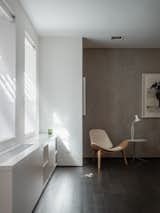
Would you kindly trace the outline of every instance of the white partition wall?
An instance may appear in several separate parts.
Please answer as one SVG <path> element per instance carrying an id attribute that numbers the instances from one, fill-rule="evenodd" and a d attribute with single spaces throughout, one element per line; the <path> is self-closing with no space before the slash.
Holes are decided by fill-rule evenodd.
<path id="1" fill-rule="evenodd" d="M 82 39 L 78 38 L 49 37 L 43 37 L 40 41 L 40 129 L 42 132 L 46 132 L 48 128 L 53 128 L 53 132 L 54 132 L 59 136 L 58 145 L 59 152 L 58 155 L 58 165 L 63 165 L 82 166 Z"/>

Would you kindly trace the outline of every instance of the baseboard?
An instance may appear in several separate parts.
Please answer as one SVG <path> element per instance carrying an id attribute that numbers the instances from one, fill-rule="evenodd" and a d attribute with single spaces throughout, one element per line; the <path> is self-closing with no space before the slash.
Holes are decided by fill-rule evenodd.
<path id="1" fill-rule="evenodd" d="M 137 155 L 136 158 L 140 158 L 151 159 L 160 159 L 160 156 L 142 156 L 144 155 L 140 156 L 142 155 Z M 113 157 L 105 156 L 101 158 L 106 159 L 121 159 L 123 158 L 119 156 Z M 83 157 L 84 161 L 86 159 L 97 159 L 97 157 Z M 132 156 L 127 156 L 127 159 L 131 159 L 134 157 Z"/>

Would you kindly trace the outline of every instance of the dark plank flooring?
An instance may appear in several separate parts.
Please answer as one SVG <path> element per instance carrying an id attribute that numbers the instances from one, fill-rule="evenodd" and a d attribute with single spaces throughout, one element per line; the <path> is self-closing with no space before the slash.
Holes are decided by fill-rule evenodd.
<path id="1" fill-rule="evenodd" d="M 84 167 L 77 168 L 71 167 L 63 168 L 61 167 L 57 168 L 37 206 L 37 207 L 34 213 L 160 213 L 160 159 L 151 159 L 143 163 L 130 161 L 128 167 L 125 167 L 121 159 L 111 160 L 106 158 L 103 162 L 101 174 L 97 174 L 96 164 L 95 160 L 86 160 Z M 93 173 L 92 177 L 84 176 L 91 173 Z"/>

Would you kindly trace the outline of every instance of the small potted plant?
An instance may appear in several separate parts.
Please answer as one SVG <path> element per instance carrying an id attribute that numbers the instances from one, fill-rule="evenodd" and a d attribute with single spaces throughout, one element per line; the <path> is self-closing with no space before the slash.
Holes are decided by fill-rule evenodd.
<path id="1" fill-rule="evenodd" d="M 50 137 L 53 133 L 53 131 L 50 127 L 48 130 L 48 134 Z"/>

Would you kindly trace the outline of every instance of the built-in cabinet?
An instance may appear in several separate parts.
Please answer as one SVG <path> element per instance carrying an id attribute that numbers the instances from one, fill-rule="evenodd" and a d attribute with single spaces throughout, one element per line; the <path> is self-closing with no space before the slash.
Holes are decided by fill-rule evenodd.
<path id="1" fill-rule="evenodd" d="M 33 143 L 33 147 L 27 148 L 23 152 L 18 153 L 14 152 L 14 146 L 12 152 L 16 156 L 7 155 L 11 158 L 14 160 L 8 159 L 8 164 L 4 162 L 2 166 L 0 163 L 0 213 L 31 213 L 37 202 L 43 190 L 56 167 L 57 163 L 57 144 L 56 137 L 52 136 L 53 137 L 48 137 L 48 135 L 43 134 L 37 138 L 29 140 L 29 143 Z M 9 152 L 11 153 L 11 149 Z"/>
<path id="2" fill-rule="evenodd" d="M 57 141 L 55 137 L 51 137 L 47 139 L 44 143 L 44 145 L 42 142 L 42 153 L 43 157 L 42 166 L 43 179 L 43 183 L 44 187 L 45 185 L 55 169 L 57 165 Z"/>
<path id="3" fill-rule="evenodd" d="M 42 159 L 42 154 L 40 149 L 36 150 L 14 166 L 11 175 L 13 175 L 9 178 L 11 178 L 12 191 L 9 187 L 8 190 L 13 193 L 12 198 L 12 210 L 8 213 L 31 213 L 37 201 L 41 194 L 43 185 L 42 172 L 41 164 L 40 163 Z M 4 202 L 8 202 L 7 200 Z M 4 212 L 7 213 L 9 212 Z"/>

